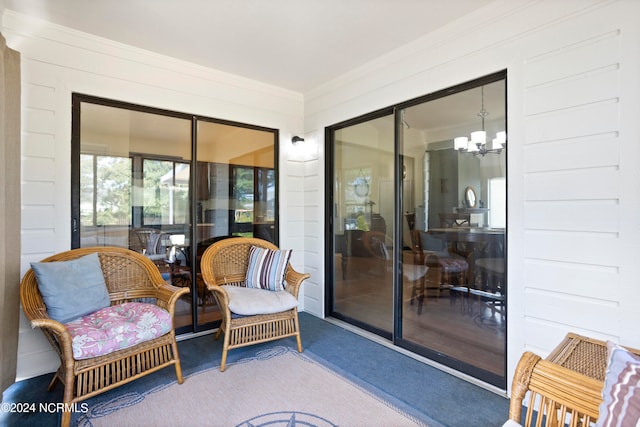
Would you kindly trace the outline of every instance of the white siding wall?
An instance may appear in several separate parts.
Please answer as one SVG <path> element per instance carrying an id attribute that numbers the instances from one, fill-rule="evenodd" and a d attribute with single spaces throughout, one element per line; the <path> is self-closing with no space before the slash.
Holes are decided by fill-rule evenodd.
<path id="1" fill-rule="evenodd" d="M 637 219 L 640 206 L 640 132 L 638 128 L 640 113 L 640 35 L 638 21 L 640 2 L 631 0 L 609 1 L 587 0 L 497 1 L 483 9 L 305 95 L 305 131 L 321 142 L 325 126 L 506 68 L 508 72 L 508 374 L 509 379 L 523 350 L 531 350 L 545 356 L 562 338 L 570 330 L 640 348 L 638 260 L 640 253 L 640 227 Z M 322 254 L 324 244 L 315 220 L 324 209 L 314 187 L 306 201 L 308 250 Z M 317 163 L 308 158 L 308 174 L 323 182 L 323 150 L 318 151 Z M 306 268 L 318 268 L 318 277 L 323 274 L 321 256 L 305 258 Z M 305 299 L 322 301 L 322 289 L 307 288 Z"/>
<path id="2" fill-rule="evenodd" d="M 21 270 L 23 275 L 30 262 L 70 248 L 70 175 L 71 93 L 76 92 L 172 110 L 280 129 L 281 246 L 294 249 L 293 264 L 302 270 L 304 254 L 304 239 L 301 222 L 304 196 L 302 183 L 303 169 L 298 161 L 289 161 L 291 133 L 302 133 L 302 95 L 282 89 L 164 57 L 6 11 L 4 15 L 2 31 L 11 47 L 22 53 L 22 241 Z M 23 315 L 21 320 L 18 363 L 18 379 L 54 371 L 58 365 L 57 359 L 40 331 L 33 331 Z M 288 226 L 298 221 L 298 226 Z"/>

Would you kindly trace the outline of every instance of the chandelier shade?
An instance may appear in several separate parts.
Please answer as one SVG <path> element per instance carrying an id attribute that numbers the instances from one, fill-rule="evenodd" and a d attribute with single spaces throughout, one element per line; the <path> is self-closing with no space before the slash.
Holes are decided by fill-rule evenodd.
<path id="1" fill-rule="evenodd" d="M 458 151 L 484 156 L 489 153 L 498 154 L 506 147 L 506 131 L 501 131 L 497 132 L 496 137 L 492 139 L 488 144 L 487 139 L 487 133 L 485 130 L 485 117 L 489 115 L 489 112 L 484 109 L 484 85 L 481 88 L 481 109 L 477 114 L 481 119 L 482 130 L 470 132 L 470 138 L 466 137 L 467 136 L 454 138 L 454 149 Z"/>

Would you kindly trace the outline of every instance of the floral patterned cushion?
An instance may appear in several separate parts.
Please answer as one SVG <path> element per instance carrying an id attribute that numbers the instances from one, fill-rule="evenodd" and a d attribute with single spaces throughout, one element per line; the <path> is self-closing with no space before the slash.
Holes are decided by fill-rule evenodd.
<path id="1" fill-rule="evenodd" d="M 72 337 L 73 358 L 77 360 L 90 358 L 107 354 L 117 350 L 128 348 L 142 342 L 151 340 L 165 334 L 172 329 L 172 320 L 170 314 L 165 310 L 153 304 L 133 302 L 129 302 L 104 308 L 74 320 L 65 324 Z"/>

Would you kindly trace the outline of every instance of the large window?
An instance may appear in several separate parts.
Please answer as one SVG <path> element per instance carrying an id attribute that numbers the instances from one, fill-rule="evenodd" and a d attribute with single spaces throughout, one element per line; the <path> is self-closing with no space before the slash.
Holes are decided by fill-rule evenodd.
<path id="1" fill-rule="evenodd" d="M 179 332 L 189 332 L 212 327 L 219 323 L 220 314 L 212 296 L 206 289 L 200 276 L 199 261 L 204 250 L 215 241 L 232 236 L 256 236 L 278 244 L 277 213 L 277 184 L 276 173 L 277 131 L 263 128 L 133 105 L 81 95 L 73 95 L 72 184 L 72 247 L 104 246 L 109 245 L 126 247 L 144 254 L 154 262 L 167 282 L 177 286 L 188 286 L 193 291 L 177 303 L 175 322 Z"/>

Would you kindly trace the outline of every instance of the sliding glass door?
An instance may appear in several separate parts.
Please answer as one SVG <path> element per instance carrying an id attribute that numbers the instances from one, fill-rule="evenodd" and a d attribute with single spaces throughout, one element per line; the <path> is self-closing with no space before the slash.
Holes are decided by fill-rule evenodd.
<path id="1" fill-rule="evenodd" d="M 220 313 L 211 294 L 207 291 L 200 274 L 199 260 L 206 248 L 215 241 L 232 236 L 256 236 L 278 244 L 276 165 L 277 131 L 128 104 L 81 95 L 73 95 L 72 185 L 72 247 L 107 246 L 126 247 L 143 254 L 153 261 L 168 284 L 191 287 L 191 293 L 181 298 L 176 305 L 175 324 L 179 332 L 191 332 L 213 327 L 220 321 Z"/>
<path id="2" fill-rule="evenodd" d="M 394 248 L 394 159 L 393 114 L 387 114 L 335 129 L 333 136 L 333 207 L 334 211 L 332 239 L 333 243 L 333 279 L 331 311 L 334 316 L 347 320 L 390 338 L 393 327 L 393 277 L 392 260 Z"/>
<path id="3" fill-rule="evenodd" d="M 197 296 L 198 318 L 202 323 L 220 319 L 212 294 L 206 291 L 201 277 L 199 261 L 204 251 L 214 242 L 233 236 L 258 237 L 277 244 L 276 211 L 277 213 L 276 192 L 274 142 L 274 134 L 264 130 L 199 119 L 197 123 L 197 147 L 195 207 L 195 267 L 197 282 Z"/>
<path id="4" fill-rule="evenodd" d="M 402 200 L 404 246 L 411 249 L 405 252 L 402 287 L 405 295 L 400 316 L 401 332 L 397 338 L 399 344 L 435 360 L 455 367 L 495 385 L 505 386 L 506 312 L 505 238 L 506 214 L 506 152 L 500 139 L 506 129 L 505 110 L 505 79 L 482 81 L 448 96 L 431 99 L 398 110 L 403 119 L 401 156 L 405 162 L 407 173 L 403 183 L 410 188 L 411 197 Z M 443 111 L 455 115 L 457 127 L 451 129 L 437 129 L 443 122 Z M 476 131 L 483 132 L 485 143 L 478 144 L 470 138 Z M 426 139 L 424 131 L 432 129 Z"/>
<path id="5" fill-rule="evenodd" d="M 332 187 L 331 206 L 333 247 L 330 262 L 329 311 L 332 315 L 389 338 L 397 345 L 500 387 L 506 388 L 506 104 L 506 73 L 498 73 L 465 84 L 394 106 L 392 114 L 372 119 L 366 117 L 329 128 L 328 134 L 333 147 L 329 170 Z M 374 234 L 374 220 L 384 223 L 384 229 Z"/>

